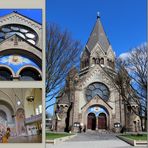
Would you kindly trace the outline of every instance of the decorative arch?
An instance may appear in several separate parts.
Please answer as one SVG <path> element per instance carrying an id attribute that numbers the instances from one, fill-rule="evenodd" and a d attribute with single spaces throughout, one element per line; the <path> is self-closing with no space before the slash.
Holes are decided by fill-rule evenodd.
<path id="1" fill-rule="evenodd" d="M 0 105 L 3 105 L 7 107 L 5 108 L 9 108 L 10 111 L 13 115 L 15 112 L 15 108 L 12 106 L 14 105 L 12 105 L 8 102 L 4 100 L 0 100 Z"/>
<path id="2" fill-rule="evenodd" d="M 0 104 L 0 112 L 1 110 L 6 114 L 6 118 L 8 122 L 12 122 L 12 118 L 13 114 L 11 111 L 12 110 L 7 107 L 7 106 Z"/>
<path id="3" fill-rule="evenodd" d="M 42 75 L 40 70 L 34 66 L 30 65 L 26 65 L 22 67 L 17 71 L 16 75 L 19 76 L 20 72 L 24 69 L 27 68 L 31 68 L 36 70 L 36 72 L 37 70 L 39 74 Z"/>
<path id="4" fill-rule="evenodd" d="M 109 113 L 108 109 L 104 106 L 100 104 L 95 104 L 91 105 L 89 108 L 88 106 L 88 110 L 87 110 L 89 114 L 91 112 L 96 113 L 94 114 L 98 117 L 100 113 L 105 113 L 103 114 L 109 115 Z"/>
<path id="5" fill-rule="evenodd" d="M 2 39 L 4 40 L 13 35 L 16 34 L 20 36 L 29 42 L 34 45 L 36 45 L 39 39 L 37 32 L 33 29 L 23 24 L 10 23 L 8 24 L 2 25 L 0 29 L 1 36 L 0 37 L 1 41 Z"/>
<path id="6" fill-rule="evenodd" d="M 94 82 L 90 84 L 89 84 L 86 89 L 86 93 L 85 91 L 86 95 L 86 97 L 87 101 L 88 101 L 97 95 L 101 97 L 103 99 L 107 101 L 109 98 L 110 94 L 110 90 L 109 89 L 104 83 L 100 82 Z"/>
<path id="7" fill-rule="evenodd" d="M 14 78 L 15 74 L 13 70 L 8 66 L 6 65 L 2 65 L 1 63 L 0 68 L 0 77 L 2 78 L 3 77 L 7 79 L 5 80 L 11 80 L 12 78 L 13 76 Z M 7 78 L 5 77 L 8 76 Z"/>
<path id="8" fill-rule="evenodd" d="M 107 129 L 107 117 L 105 113 L 100 113 L 98 117 L 98 129 Z"/>
<path id="9" fill-rule="evenodd" d="M 96 64 L 96 60 L 94 56 L 92 59 L 92 64 Z"/>
<path id="10" fill-rule="evenodd" d="M 28 58 L 33 61 L 41 68 L 42 66 L 42 61 L 40 56 L 35 52 L 31 50 L 27 49 L 19 48 L 20 49 L 16 48 L 8 48 L 4 49 L 5 48 L 1 49 L 0 54 L 4 56 L 10 55 L 14 55 L 12 54 L 17 55 L 23 56 L 27 58 Z"/>
<path id="11" fill-rule="evenodd" d="M 23 67 L 17 72 L 18 77 L 19 76 L 20 76 L 20 80 L 23 80 L 25 79 L 28 80 L 26 79 L 31 80 L 41 80 L 42 79 L 41 76 L 41 71 L 35 67 L 33 66 L 27 66 L 27 65 Z"/>
<path id="12" fill-rule="evenodd" d="M 12 68 L 6 65 L 0 64 L 0 68 L 4 68 L 2 67 L 9 69 L 11 72 L 13 77 L 14 75 L 15 77 L 15 73 Z"/>
<path id="13" fill-rule="evenodd" d="M 110 129 L 112 124 L 110 119 L 112 116 L 112 110 L 113 108 L 106 102 L 102 100 L 99 96 L 96 96 L 92 99 L 85 105 L 81 108 L 82 112 L 82 124 L 83 122 L 86 126 L 87 124 L 87 117 L 88 113 L 91 113 L 87 111 L 89 110 L 88 109 L 91 107 L 96 107 L 94 106 L 99 107 L 100 107 L 104 109 L 106 113 L 107 119 L 107 128 Z M 98 115 L 97 116 L 98 118 Z"/>
<path id="14" fill-rule="evenodd" d="M 4 100 L 0 100 L 0 110 L 4 111 L 6 113 L 7 119 L 8 122 L 11 123 L 13 122 L 13 118 L 15 113 L 13 108 L 11 104 L 8 102 Z"/>
<path id="15" fill-rule="evenodd" d="M 87 116 L 87 129 L 96 130 L 96 117 L 94 113 L 89 113 Z"/>
<path id="16" fill-rule="evenodd" d="M 103 64 L 104 66 L 104 58 L 101 58 L 100 60 L 100 64 Z"/>

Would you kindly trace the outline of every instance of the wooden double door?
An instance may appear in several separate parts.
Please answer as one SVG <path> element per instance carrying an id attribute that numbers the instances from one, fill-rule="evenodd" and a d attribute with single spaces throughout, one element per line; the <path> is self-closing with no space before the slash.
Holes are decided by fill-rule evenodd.
<path id="1" fill-rule="evenodd" d="M 94 113 L 89 113 L 87 119 L 87 129 L 96 130 L 96 117 Z"/>
<path id="2" fill-rule="evenodd" d="M 96 130 L 96 128 L 101 129 L 106 129 L 107 127 L 107 121 L 106 114 L 104 113 L 100 113 L 98 117 L 96 118 L 95 114 L 93 113 L 89 113 L 87 119 L 87 129 Z"/>

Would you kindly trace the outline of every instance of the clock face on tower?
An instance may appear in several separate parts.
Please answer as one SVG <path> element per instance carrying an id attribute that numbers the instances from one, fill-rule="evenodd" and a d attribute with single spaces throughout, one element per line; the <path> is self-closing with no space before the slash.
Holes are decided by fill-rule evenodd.
<path id="1" fill-rule="evenodd" d="M 103 99 L 103 100 L 107 101 L 109 99 L 109 95 L 110 93 L 108 88 L 105 84 L 98 82 L 96 82 L 91 84 L 87 87 L 86 92 L 86 98 L 88 102 L 90 100 L 97 95 Z"/>

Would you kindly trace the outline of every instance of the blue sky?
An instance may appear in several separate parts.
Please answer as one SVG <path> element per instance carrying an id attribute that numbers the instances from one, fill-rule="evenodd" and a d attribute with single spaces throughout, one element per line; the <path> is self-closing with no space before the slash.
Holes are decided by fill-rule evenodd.
<path id="1" fill-rule="evenodd" d="M 21 14 L 26 16 L 36 21 L 37 21 L 37 22 L 42 24 L 42 10 L 40 9 L 0 9 L 0 17 L 11 13 L 14 11 L 16 11 Z"/>
<path id="2" fill-rule="evenodd" d="M 62 29 L 68 29 L 71 33 L 74 39 L 79 39 L 84 47 L 95 23 L 98 10 L 100 12 L 101 20 L 104 27 L 106 33 L 115 52 L 117 56 L 125 52 L 127 52 L 132 48 L 137 46 L 146 41 L 146 0 L 46 0 L 46 19 L 48 23 L 55 23 L 60 25 Z M 48 113 L 53 111 L 53 107 L 48 109 Z"/>
<path id="3" fill-rule="evenodd" d="M 53 22 L 59 24 L 63 28 L 67 28 L 71 32 L 73 37 L 81 41 L 83 46 L 85 45 L 96 20 L 96 15 L 98 11 L 100 12 L 101 20 L 103 24 L 105 30 L 113 48 L 118 56 L 120 54 L 127 51 L 132 48 L 146 41 L 146 0 L 47 0 L 46 7 L 46 18 L 48 23 Z"/>

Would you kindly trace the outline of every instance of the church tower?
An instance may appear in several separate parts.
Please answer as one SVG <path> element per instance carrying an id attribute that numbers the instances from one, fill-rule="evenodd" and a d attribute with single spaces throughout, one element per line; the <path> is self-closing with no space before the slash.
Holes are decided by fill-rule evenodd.
<path id="1" fill-rule="evenodd" d="M 88 40 L 81 56 L 81 59 L 80 72 L 82 75 L 87 72 L 88 68 L 95 66 L 96 64 L 100 64 L 103 68 L 104 67 L 114 70 L 114 66 L 115 56 L 112 48 L 104 30 L 101 22 L 100 17 L 101 16 L 97 15 L 96 23 L 95 24 Z"/>
<path id="2" fill-rule="evenodd" d="M 75 131 L 79 130 L 79 126 L 85 127 L 86 131 L 93 130 L 110 130 L 114 131 L 116 130 L 115 126 L 118 126 L 118 130 L 121 124 L 123 127 L 125 123 L 124 116 L 124 107 L 121 101 L 121 97 L 116 87 L 114 86 L 112 81 L 107 73 L 109 73 L 113 76 L 115 76 L 115 55 L 105 32 L 102 24 L 99 15 L 98 15 L 94 26 L 83 51 L 80 58 L 80 69 L 79 74 L 73 67 L 67 77 L 64 92 L 62 92 L 58 106 L 63 106 L 56 110 L 56 114 L 57 118 L 56 122 L 58 126 L 58 131 L 64 131 L 64 129 L 70 129 L 71 131 Z M 70 103 L 65 103 L 65 100 L 70 100 Z"/>

